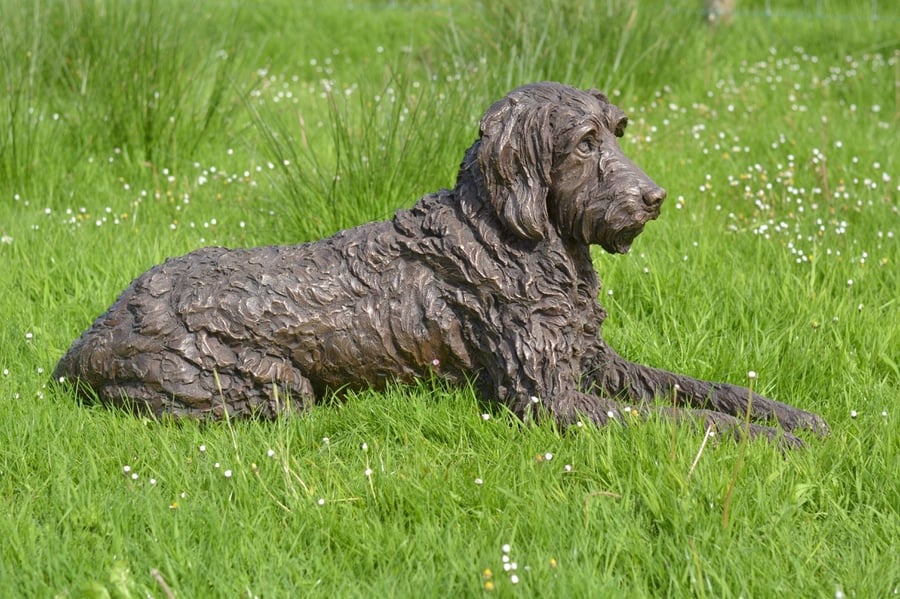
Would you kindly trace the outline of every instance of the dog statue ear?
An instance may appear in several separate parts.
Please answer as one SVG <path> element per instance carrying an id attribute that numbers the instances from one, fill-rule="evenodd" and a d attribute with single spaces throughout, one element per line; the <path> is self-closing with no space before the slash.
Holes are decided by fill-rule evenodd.
<path id="1" fill-rule="evenodd" d="M 604 105 L 604 111 L 608 121 L 607 125 L 616 137 L 622 137 L 628 122 L 627 115 L 620 109 L 616 106 L 610 103 L 607 96 L 601 91 L 593 89 L 588 91 Z"/>
<path id="2" fill-rule="evenodd" d="M 480 146 L 478 154 L 479 165 L 484 176 L 489 199 L 504 226 L 521 238 L 535 240 L 543 239 L 549 222 L 547 203 L 552 164 L 552 133 L 549 118 L 553 105 L 547 102 L 539 104 L 528 101 L 519 101 L 509 96 L 492 105 L 483 116 L 480 126 Z"/>
<path id="3" fill-rule="evenodd" d="M 609 109 L 608 113 L 611 126 L 616 137 L 623 137 L 628 122 L 628 118 L 622 110 L 613 105 L 609 105 Z"/>

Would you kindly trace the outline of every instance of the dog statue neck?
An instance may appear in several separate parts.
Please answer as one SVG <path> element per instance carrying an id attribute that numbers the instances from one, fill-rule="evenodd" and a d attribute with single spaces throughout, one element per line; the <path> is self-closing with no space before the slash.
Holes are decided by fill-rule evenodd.
<path id="1" fill-rule="evenodd" d="M 486 199 L 487 193 L 484 176 L 481 170 L 478 159 L 478 154 L 480 146 L 480 141 L 477 141 L 466 150 L 463 159 L 459 167 L 454 191 L 458 192 L 465 188 L 473 189 L 477 192 L 475 195 L 482 199 Z"/>

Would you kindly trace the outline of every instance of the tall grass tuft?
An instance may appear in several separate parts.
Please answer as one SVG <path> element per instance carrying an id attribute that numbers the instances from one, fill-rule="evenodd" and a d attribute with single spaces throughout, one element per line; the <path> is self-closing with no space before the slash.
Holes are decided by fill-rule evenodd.
<path id="1" fill-rule="evenodd" d="M 37 171 L 38 149 L 53 142 L 62 146 L 58 158 L 70 165 L 105 148 L 117 147 L 132 163 L 170 164 L 182 156 L 192 156 L 213 130 L 224 125 L 240 105 L 232 88 L 236 73 L 238 10 L 225 11 L 231 16 L 214 15 L 212 5 L 152 0 L 140 4 L 109 1 L 89 2 L 17 3 L 6 8 L 0 30 L 0 60 L 4 66 L 6 95 L 0 103 L 0 117 L 6 124 L 6 132 L 0 139 L 0 169 L 7 184 L 25 186 Z"/>
<path id="2" fill-rule="evenodd" d="M 551 0 L 501 1 L 481 4 L 477 22 L 468 27 L 455 27 L 454 50 L 459 56 L 471 56 L 473 52 L 484 58 L 491 91 L 495 94 L 532 81 L 552 79 L 583 87 L 593 86 L 606 91 L 646 85 L 649 73 L 642 65 L 654 64 L 654 72 L 663 73 L 682 69 L 686 51 L 696 40 L 696 15 L 676 3 L 655 4 L 601 0 L 575 3 L 561 11 Z M 665 35 L 658 35 L 660 22 L 666 22 Z"/>
<path id="3" fill-rule="evenodd" d="M 361 85 L 342 87 L 332 82 L 324 81 L 319 99 L 326 116 L 311 116 L 293 105 L 281 106 L 255 97 L 247 103 L 264 143 L 263 148 L 272 166 L 273 185 L 292 220 L 301 224 L 314 239 L 362 222 L 387 219 L 397 207 L 409 206 L 419 197 L 440 187 L 453 187 L 457 165 L 466 147 L 477 138 L 477 117 L 466 104 L 446 101 L 446 92 L 421 70 L 417 71 L 408 59 L 395 66 L 387 67 L 380 77 L 371 77 Z"/>

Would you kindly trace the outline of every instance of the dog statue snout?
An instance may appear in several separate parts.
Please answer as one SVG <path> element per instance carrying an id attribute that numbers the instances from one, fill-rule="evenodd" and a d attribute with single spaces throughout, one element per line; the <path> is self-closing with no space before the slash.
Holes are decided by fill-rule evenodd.
<path id="1" fill-rule="evenodd" d="M 658 211 L 661 205 L 665 199 L 667 194 L 666 190 L 656 185 L 651 183 L 652 184 L 642 189 L 642 199 L 646 206 Z"/>

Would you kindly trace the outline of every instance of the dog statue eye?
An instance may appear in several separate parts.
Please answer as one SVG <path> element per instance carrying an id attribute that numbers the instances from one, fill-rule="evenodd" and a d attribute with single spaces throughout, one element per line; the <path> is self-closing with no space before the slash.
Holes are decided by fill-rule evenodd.
<path id="1" fill-rule="evenodd" d="M 591 153 L 595 148 L 595 144 L 592 139 L 587 138 L 583 138 L 577 145 L 577 150 L 582 153 Z"/>

